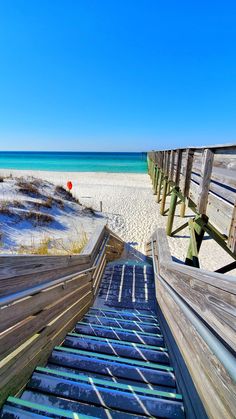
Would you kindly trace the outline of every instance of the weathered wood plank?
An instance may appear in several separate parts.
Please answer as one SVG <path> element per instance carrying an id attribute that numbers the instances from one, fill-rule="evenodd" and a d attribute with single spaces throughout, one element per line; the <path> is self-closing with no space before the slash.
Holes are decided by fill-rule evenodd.
<path id="1" fill-rule="evenodd" d="M 1 323 L 0 324 L 0 333 L 12 326 L 16 324 L 29 316 L 33 316 L 45 308 L 49 304 L 53 301 L 56 301 L 62 297 L 79 288 L 80 288 L 91 280 L 91 273 L 88 273 L 81 276 L 77 275 L 73 278 L 64 281 L 57 284 L 53 284 L 35 294 L 31 294 L 31 290 L 29 288 L 28 294 L 23 297 L 19 299 L 17 298 L 6 305 L 6 304 L 1 307 L 0 312 Z"/>
<path id="2" fill-rule="evenodd" d="M 82 256 L 82 255 L 55 256 L 43 256 L 27 255 L 23 256 L 15 255 L 11 255 L 7 256 L 0 256 L 0 280 L 3 279 L 13 278 L 19 276 L 29 275 L 33 272 L 34 274 L 41 273 L 46 273 L 47 271 L 58 270 L 70 267 L 73 268 L 73 267 L 90 263 L 90 259 L 89 255 Z"/>
<path id="3" fill-rule="evenodd" d="M 208 197 L 207 214 L 205 214 L 209 217 L 209 221 L 218 228 L 221 233 L 226 235 L 226 238 L 229 234 L 229 233 L 231 222 L 233 211 L 233 206 L 227 202 L 221 199 L 210 193 L 209 193 Z"/>
<path id="4" fill-rule="evenodd" d="M 11 327 L 11 328 L 2 333 L 0 337 L 0 359 L 7 356 L 10 352 L 14 351 L 15 348 L 19 346 L 33 335 L 37 333 L 49 323 L 57 317 L 61 312 L 74 303 L 82 296 L 86 294 L 92 290 L 92 283 L 90 282 L 85 284 L 77 289 L 72 291 L 59 299 L 55 300 L 53 304 L 52 302 L 37 314 L 31 315 L 27 318 Z"/>
<path id="5" fill-rule="evenodd" d="M 3 279 L 5 278 L 0 279 L 0 297 L 11 295 L 20 291 L 28 289 L 30 287 L 36 286 L 41 284 L 45 284 L 54 280 L 57 280 L 68 275 L 77 274 L 91 267 L 91 263 L 85 263 L 87 264 L 76 265 L 76 266 L 51 270 L 51 271 L 42 272 L 34 274 L 32 270 L 28 275 L 17 276 L 10 278 Z"/>
<path id="6" fill-rule="evenodd" d="M 83 317 L 91 303 L 92 299 L 92 293 L 90 292 L 64 311 L 39 334 L 34 335 L 32 339 L 28 341 L 28 345 L 23 346 L 0 362 L 0 405 L 3 403 L 7 396 L 13 395 L 26 383 L 33 371 L 36 365 L 44 365 L 53 347 L 61 343 L 66 333 L 70 331 L 75 323 Z"/>
<path id="7" fill-rule="evenodd" d="M 162 275 L 163 273 L 165 279 L 171 286 L 189 305 L 204 320 L 218 335 L 222 339 L 234 350 L 236 350 L 236 295 L 219 287 L 212 284 L 206 283 L 200 271 L 198 276 L 183 269 L 179 270 L 177 265 L 173 263 L 167 267 L 162 269 Z M 233 286 L 236 287 L 236 278 Z M 163 270 L 165 270 L 164 275 Z"/>

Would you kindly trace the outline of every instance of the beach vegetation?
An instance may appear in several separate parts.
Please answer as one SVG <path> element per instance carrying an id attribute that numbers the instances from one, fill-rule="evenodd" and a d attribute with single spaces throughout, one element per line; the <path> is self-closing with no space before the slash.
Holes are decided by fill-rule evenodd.
<path id="1" fill-rule="evenodd" d="M 40 195 L 38 188 L 38 185 L 35 184 L 34 181 L 27 181 L 23 179 L 19 179 L 17 183 L 18 189 L 19 187 L 19 192 L 20 192 L 27 195 L 31 195 L 35 196 L 36 195 Z"/>
<path id="2" fill-rule="evenodd" d="M 24 208 L 24 203 L 22 201 L 18 200 L 15 200 L 13 201 L 11 206 L 15 208 Z"/>
<path id="3" fill-rule="evenodd" d="M 61 186 L 56 187 L 53 183 L 40 179 L 36 179 L 32 176 L 12 177 L 14 178 L 5 177 L 4 183 L 1 187 L 0 214 L 1 227 L 0 242 L 0 253 L 11 253 L 49 255 L 63 255 L 78 254 L 81 252 L 88 240 L 84 229 L 90 221 L 85 216 L 91 214 L 91 219 L 94 212 L 92 207 L 85 210 L 78 201 L 71 193 Z M 85 226 L 82 225 L 83 217 L 85 217 Z"/>
<path id="4" fill-rule="evenodd" d="M 53 198 L 54 201 L 56 205 L 57 205 L 62 209 L 64 209 L 64 201 L 62 199 L 58 198 Z"/>
<path id="5" fill-rule="evenodd" d="M 10 216 L 14 215 L 14 214 L 11 209 L 10 206 L 10 202 L 8 201 L 1 201 L 0 204 L 0 214 Z"/>
<path id="6" fill-rule="evenodd" d="M 83 211 L 85 213 L 91 215 L 96 215 L 96 211 L 91 205 L 89 206 L 84 206 Z"/>
<path id="7" fill-rule="evenodd" d="M 32 237 L 31 244 L 29 245 L 20 245 L 18 251 L 19 254 L 27 254 L 44 255 L 48 255 L 49 253 L 50 238 L 48 237 L 44 237 L 37 243 L 36 244 L 34 240 Z"/>
<path id="8" fill-rule="evenodd" d="M 65 255 L 80 254 L 83 249 L 87 243 L 88 239 L 87 234 L 84 232 L 74 236 L 70 239 L 62 239 L 64 238 L 56 239 L 54 237 L 46 236 L 41 239 L 41 240 L 36 242 L 32 236 L 30 245 L 20 245 L 18 251 L 19 254 L 23 254 L 46 255 Z"/>
<path id="9" fill-rule="evenodd" d="M 63 187 L 64 186 L 57 185 L 55 188 L 55 192 L 64 199 L 69 201 L 74 202 L 78 204 L 80 204 L 79 199 L 72 195 L 71 191 L 68 190 Z"/>
<path id="10" fill-rule="evenodd" d="M 53 197 L 46 197 L 46 199 L 39 202 L 34 202 L 33 204 L 35 208 L 40 209 L 40 207 L 42 207 L 50 209 L 53 207 L 54 199 Z"/>
<path id="11" fill-rule="evenodd" d="M 54 221 L 55 221 L 55 219 L 52 215 L 41 212 L 33 211 L 34 210 L 30 210 L 26 212 L 24 212 L 24 217 L 22 217 L 26 220 L 30 220 L 34 222 L 39 225 L 41 224 L 50 223 Z"/>

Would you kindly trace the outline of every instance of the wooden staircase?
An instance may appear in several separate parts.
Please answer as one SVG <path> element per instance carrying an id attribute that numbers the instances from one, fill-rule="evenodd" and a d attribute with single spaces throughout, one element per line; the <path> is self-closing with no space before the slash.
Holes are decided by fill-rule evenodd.
<path id="1" fill-rule="evenodd" d="M 235 355 L 236 347 L 235 332 L 236 306 L 235 277 L 206 271 L 177 263 L 171 256 L 165 232 L 161 230 L 155 231 L 147 244 L 147 257 L 124 250 L 124 242 L 106 227 L 101 225 L 91 238 L 82 254 L 62 256 L 0 256 L 0 403 L 2 407 L 0 417 L 5 419 L 42 418 L 140 418 L 155 417 L 159 418 L 216 419 L 236 417 L 236 360 Z"/>
<path id="2" fill-rule="evenodd" d="M 76 325 L 72 332 L 68 333 L 61 346 L 55 346 L 45 367 L 36 367 L 20 397 L 9 397 L 2 408 L 1 418 L 88 418 L 144 418 L 148 417 L 167 418 L 185 418 L 183 401 L 177 387 L 175 374 L 155 310 L 156 304 L 153 267 L 146 263 L 137 264 L 128 260 L 122 263 L 118 261 L 106 264 L 97 297 L 92 307 Z"/>

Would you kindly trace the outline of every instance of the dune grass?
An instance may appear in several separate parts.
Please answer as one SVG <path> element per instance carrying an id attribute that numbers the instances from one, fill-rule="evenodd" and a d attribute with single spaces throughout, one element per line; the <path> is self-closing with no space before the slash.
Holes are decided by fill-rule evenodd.
<path id="1" fill-rule="evenodd" d="M 30 246 L 21 245 L 18 250 L 18 254 L 23 254 L 46 255 L 66 255 L 79 254 L 84 248 L 88 241 L 87 235 L 84 231 L 82 234 L 77 234 L 73 237 L 69 239 L 56 239 L 52 237 L 48 236 L 43 237 L 40 241 L 36 243 L 32 237 Z"/>

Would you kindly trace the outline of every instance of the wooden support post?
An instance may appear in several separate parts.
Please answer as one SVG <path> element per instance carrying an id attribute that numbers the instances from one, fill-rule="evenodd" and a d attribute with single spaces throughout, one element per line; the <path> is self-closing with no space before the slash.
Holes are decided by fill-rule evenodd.
<path id="1" fill-rule="evenodd" d="M 152 171 L 153 165 L 153 161 L 151 158 L 150 163 L 150 172 L 149 172 L 151 179 L 152 177 Z"/>
<path id="2" fill-rule="evenodd" d="M 153 160 L 152 165 L 152 184 L 154 182 L 155 172 L 155 164 Z"/>
<path id="3" fill-rule="evenodd" d="M 153 194 L 154 192 L 155 186 L 155 182 L 156 170 L 156 166 L 154 163 L 152 173 L 152 180 Z"/>
<path id="4" fill-rule="evenodd" d="M 184 199 L 181 205 L 180 210 L 180 217 L 184 217 L 185 216 L 186 202 L 186 198 L 188 198 L 189 194 L 190 185 L 191 177 L 192 165 L 193 161 L 193 157 L 194 151 L 191 149 L 187 149 L 186 154 L 186 164 L 184 172 L 184 180 L 183 191 Z"/>
<path id="5" fill-rule="evenodd" d="M 203 216 L 196 216 L 194 220 L 189 220 L 190 236 L 190 244 L 188 249 L 187 256 L 185 262 L 186 265 L 193 266 L 198 268 L 200 267 L 199 262 L 198 256 L 199 252 L 201 246 L 205 231 L 203 227 L 204 224 L 207 224 L 208 220 L 207 216 L 201 215 Z"/>
<path id="6" fill-rule="evenodd" d="M 180 211 L 180 217 L 184 218 L 185 217 L 186 203 L 186 198 L 183 198 L 185 199 L 181 202 Z"/>
<path id="7" fill-rule="evenodd" d="M 180 176 L 181 167 L 182 159 L 182 150 L 177 150 L 176 153 L 176 168 L 175 177 L 174 181 L 176 186 L 179 186 Z"/>
<path id="8" fill-rule="evenodd" d="M 161 194 L 161 190 L 163 178 L 163 172 L 160 170 L 158 181 L 157 188 L 157 196 L 156 200 L 159 204 Z"/>
<path id="9" fill-rule="evenodd" d="M 168 180 L 171 182 L 173 182 L 174 165 L 175 161 L 175 151 L 173 150 L 171 150 L 170 157 L 170 164 L 169 175 Z"/>
<path id="10" fill-rule="evenodd" d="M 164 153 L 163 172 L 164 172 L 163 189 L 161 202 L 160 209 L 160 214 L 163 215 L 164 215 L 165 209 L 166 195 L 167 193 L 169 173 L 170 157 L 170 153 L 169 151 L 165 151 Z"/>
<path id="11" fill-rule="evenodd" d="M 169 211 L 167 223 L 166 232 L 168 236 L 171 236 L 173 224 L 174 218 L 177 203 L 177 199 L 178 197 L 176 192 L 180 189 L 178 187 L 176 188 L 174 187 L 172 191 L 170 206 Z"/>
<path id="12" fill-rule="evenodd" d="M 156 196 L 157 192 L 158 180 L 159 178 L 160 170 L 158 166 L 156 166 L 156 172 L 154 186 L 154 193 Z"/>
<path id="13" fill-rule="evenodd" d="M 170 193 L 170 182 L 168 182 L 167 185 L 167 195 L 171 194 Z"/>
<path id="14" fill-rule="evenodd" d="M 167 186 L 168 181 L 166 176 L 165 175 L 163 185 L 163 189 L 161 201 L 160 208 L 160 214 L 163 215 L 164 215 L 165 207 L 166 198 Z"/>
<path id="15" fill-rule="evenodd" d="M 201 176 L 199 188 L 199 196 L 197 206 L 197 210 L 199 214 L 206 214 L 206 210 L 208 201 L 208 195 L 210 186 L 212 169 L 213 165 L 214 153 L 209 149 L 205 149 L 203 154 L 203 158 L 201 172 Z"/>
<path id="16" fill-rule="evenodd" d="M 153 163 L 153 160 L 150 160 L 150 176 L 152 180 Z"/>
<path id="17" fill-rule="evenodd" d="M 198 256 L 198 252 L 197 239 L 193 220 L 191 220 L 189 221 L 190 239 L 190 243 L 185 264 L 188 265 L 198 268 L 200 267 L 199 262 Z"/>

